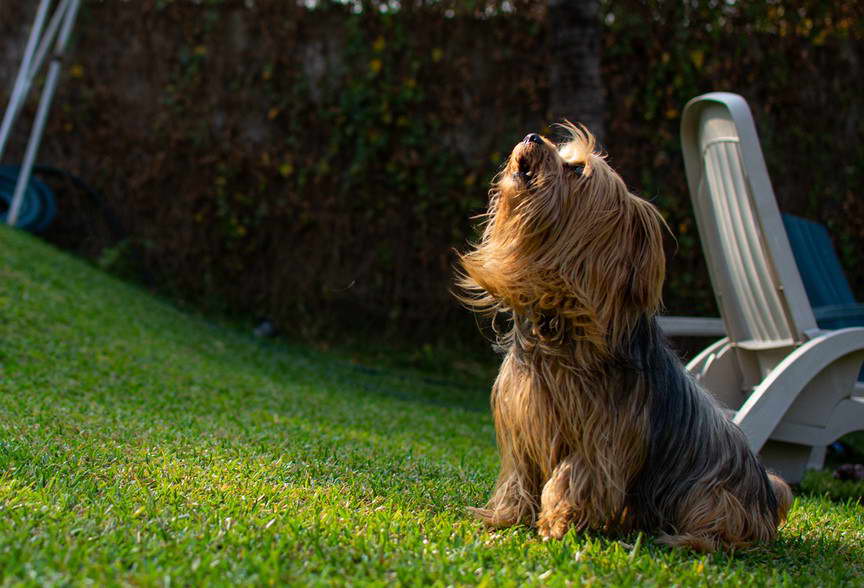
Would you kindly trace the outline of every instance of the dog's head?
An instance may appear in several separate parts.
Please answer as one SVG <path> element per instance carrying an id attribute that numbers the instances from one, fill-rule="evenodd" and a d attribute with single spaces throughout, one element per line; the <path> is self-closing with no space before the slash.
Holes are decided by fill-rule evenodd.
<path id="1" fill-rule="evenodd" d="M 654 314 L 660 305 L 665 263 L 662 239 L 664 221 L 652 204 L 630 193 L 622 179 L 595 150 L 595 140 L 587 130 L 565 122 L 568 140 L 558 145 L 532 132 L 516 145 L 503 168 L 493 182 L 483 236 L 475 249 L 461 257 L 464 273 L 461 285 L 470 295 L 464 298 L 476 309 L 509 310 L 520 316 L 548 325 L 560 325 L 549 334 L 557 339 L 570 335 L 585 338 L 601 338 L 607 343 L 617 344 L 640 316 Z"/>

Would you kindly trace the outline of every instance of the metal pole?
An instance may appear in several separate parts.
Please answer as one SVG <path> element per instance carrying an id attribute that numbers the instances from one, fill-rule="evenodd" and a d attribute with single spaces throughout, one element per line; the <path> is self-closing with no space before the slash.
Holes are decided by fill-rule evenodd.
<path id="1" fill-rule="evenodd" d="M 6 136 L 0 144 L 0 158 L 2 158 L 3 145 L 8 137 L 20 111 L 25 102 L 33 80 L 40 69 L 50 48 L 54 44 L 58 30 L 64 17 L 70 0 L 61 0 L 50 21 L 33 55 L 26 55 L 22 63 L 22 71 L 26 70 L 20 84 L 16 83 L 14 103 L 11 99 L 6 114 L 9 124 L 6 129 Z"/>
<path id="2" fill-rule="evenodd" d="M 30 64 L 45 21 L 51 0 L 41 0 L 37 11 L 35 20 L 28 39 L 20 68 L 18 72 L 0 130 L 0 160 L 1 160 L 12 126 L 29 89 L 29 80 Z"/>
<path id="3" fill-rule="evenodd" d="M 41 67 L 57 36 L 57 33 L 63 21 L 70 0 L 61 0 L 45 31 L 44 35 L 39 44 L 30 65 L 27 82 L 27 89 L 29 86 Z"/>
<path id="4" fill-rule="evenodd" d="M 24 193 L 29 182 L 31 172 L 40 143 L 58 79 L 64 52 L 80 6 L 80 0 L 69 0 L 66 9 L 64 20 L 46 78 L 45 85 L 38 109 L 17 182 L 7 221 L 11 227 L 16 224 Z"/>

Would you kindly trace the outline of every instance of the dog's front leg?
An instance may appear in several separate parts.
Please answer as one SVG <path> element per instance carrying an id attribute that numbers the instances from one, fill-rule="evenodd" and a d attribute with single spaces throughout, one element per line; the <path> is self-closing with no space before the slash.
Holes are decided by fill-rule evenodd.
<path id="1" fill-rule="evenodd" d="M 542 489 L 540 515 L 537 522 L 537 528 L 540 535 L 545 538 L 561 539 L 577 517 L 578 507 L 574 500 L 575 496 L 571 485 L 574 469 L 577 465 L 573 458 L 568 458 L 557 466 Z"/>
<path id="2" fill-rule="evenodd" d="M 625 496 L 620 484 L 598 483 L 605 478 L 599 475 L 591 475 L 592 470 L 575 456 L 571 456 L 560 462 L 542 489 L 540 513 L 537 523 L 538 533 L 545 538 L 561 539 L 572 526 L 578 531 L 586 529 L 602 530 L 612 528 L 623 510 Z"/>
<path id="3" fill-rule="evenodd" d="M 550 454 L 545 440 L 553 437 L 551 432 L 537 426 L 542 420 L 532 388 L 531 373 L 515 361 L 512 354 L 508 354 L 503 362 L 492 391 L 492 409 L 495 422 L 497 444 L 501 462 L 500 470 L 494 491 L 484 509 L 470 508 L 471 512 L 488 525 L 494 527 L 505 527 L 517 524 L 533 525 L 536 520 L 543 478 L 537 456 Z"/>
<path id="4" fill-rule="evenodd" d="M 502 467 L 495 489 L 485 508 L 468 508 L 472 513 L 490 527 L 506 527 L 518 524 L 534 524 L 538 507 L 537 498 L 539 487 L 530 476 L 524 475 L 531 469 L 515 467 L 510 464 L 504 463 Z"/>

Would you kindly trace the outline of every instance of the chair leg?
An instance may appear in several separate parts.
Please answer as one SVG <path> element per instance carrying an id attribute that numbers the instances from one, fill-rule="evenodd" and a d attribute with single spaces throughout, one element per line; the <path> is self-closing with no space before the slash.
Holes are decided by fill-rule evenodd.
<path id="1" fill-rule="evenodd" d="M 759 457 L 765 467 L 770 471 L 778 475 L 791 484 L 796 484 L 800 482 L 806 470 L 810 468 L 814 458 L 818 461 L 821 457 L 816 448 L 809 446 L 778 441 L 768 440 L 759 453 Z M 822 446 L 821 459 L 824 459 L 825 448 Z"/>
<path id="2" fill-rule="evenodd" d="M 815 446 L 811 448 L 808 462 L 806 466 L 806 470 L 818 470 L 823 468 L 827 450 L 827 446 Z"/>

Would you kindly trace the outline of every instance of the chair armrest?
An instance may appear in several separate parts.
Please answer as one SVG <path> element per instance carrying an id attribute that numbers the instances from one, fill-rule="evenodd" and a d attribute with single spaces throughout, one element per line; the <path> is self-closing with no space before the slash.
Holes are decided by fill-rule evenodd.
<path id="1" fill-rule="evenodd" d="M 849 389 L 844 393 L 849 397 L 854 396 L 857 389 L 856 376 L 864 355 L 864 328 L 849 328 L 824 332 L 797 348 L 782 360 L 753 391 L 737 413 L 734 420 L 740 427 L 747 437 L 751 450 L 758 452 L 802 391 L 831 364 L 848 357 L 849 361 L 842 373 L 831 384 L 835 387 L 848 377 Z"/>
<path id="2" fill-rule="evenodd" d="M 854 303 L 856 304 L 849 304 L 831 305 L 813 308 L 813 310 L 817 323 L 821 329 L 836 329 L 860 326 L 864 326 L 864 304 Z"/>
<path id="3" fill-rule="evenodd" d="M 666 316 L 657 317 L 658 324 L 663 332 L 668 337 L 722 337 L 726 336 L 724 323 L 721 318 L 698 317 Z"/>

